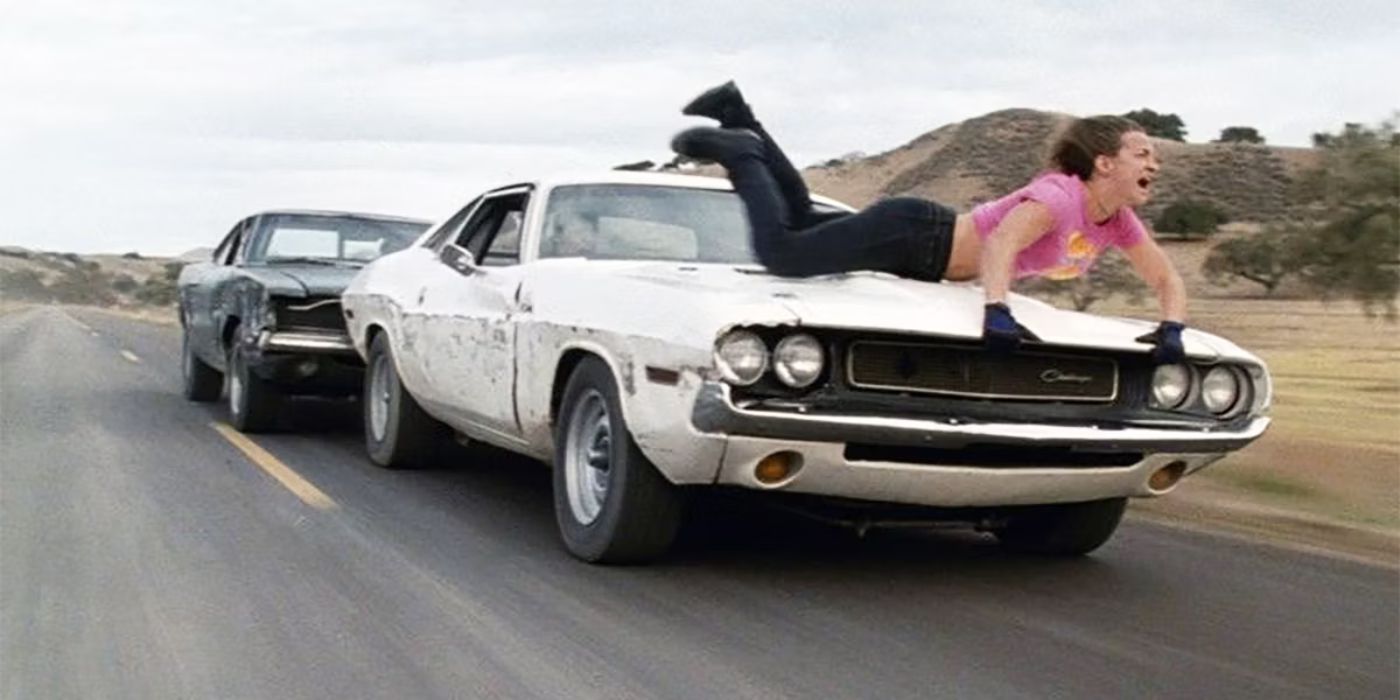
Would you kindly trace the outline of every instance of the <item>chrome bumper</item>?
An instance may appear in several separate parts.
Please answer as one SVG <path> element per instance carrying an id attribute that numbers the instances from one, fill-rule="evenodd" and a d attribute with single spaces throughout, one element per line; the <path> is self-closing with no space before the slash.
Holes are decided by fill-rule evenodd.
<path id="1" fill-rule="evenodd" d="M 1244 429 L 1230 432 L 1149 427 L 1109 428 L 1011 423 L 980 423 L 864 416 L 820 416 L 745 410 L 730 402 L 727 384 L 706 383 L 697 398 L 692 416 L 693 427 L 702 432 L 724 436 L 726 445 L 715 483 L 767 491 L 786 491 L 866 500 L 946 507 L 975 507 L 1079 502 L 1119 497 L 1157 497 L 1170 491 L 1176 484 L 1156 485 L 1152 476 L 1168 467 L 1185 475 L 1195 473 L 1260 436 L 1270 423 L 1268 418 L 1254 418 Z M 936 448 L 973 453 L 987 446 L 1026 449 L 1028 463 L 1005 468 L 962 464 L 954 453 L 945 464 L 928 460 L 905 461 L 897 456 L 856 457 L 848 451 L 849 443 Z M 1069 453 L 1126 453 L 1134 462 L 1116 466 L 1036 464 L 1038 448 L 1066 448 Z M 797 455 L 795 473 L 778 483 L 761 482 L 756 475 L 761 460 L 780 452 Z"/>
<path id="2" fill-rule="evenodd" d="M 356 355 L 356 351 L 348 334 L 329 332 L 324 333 L 297 331 L 265 331 L 259 335 L 257 346 L 262 352 L 273 353 Z"/>
<path id="3" fill-rule="evenodd" d="M 1271 419 L 1257 416 L 1242 430 L 1228 432 L 1196 429 L 1130 428 L 1109 428 L 1013 423 L 979 423 L 870 416 L 826 416 L 746 410 L 731 403 L 727 384 L 708 382 L 701 388 L 692 415 L 692 423 L 699 432 L 745 437 L 828 443 L 868 443 L 886 445 L 962 448 L 971 445 L 989 445 L 1046 447 L 1059 446 L 1106 451 L 1174 452 L 1185 453 L 1220 453 L 1240 449 L 1265 433 Z"/>

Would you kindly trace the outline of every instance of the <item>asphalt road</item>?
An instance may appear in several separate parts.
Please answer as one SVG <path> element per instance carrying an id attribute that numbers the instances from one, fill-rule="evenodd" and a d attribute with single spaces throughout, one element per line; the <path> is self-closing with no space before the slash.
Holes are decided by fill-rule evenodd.
<path id="1" fill-rule="evenodd" d="M 179 396 L 178 331 L 97 313 L 33 309 L 0 316 L 0 696 L 7 698 L 566 698 L 1261 697 L 1400 698 L 1400 580 L 1393 571 L 1128 520 L 1112 542 L 1089 559 L 1058 561 L 1008 556 L 979 536 L 935 533 L 879 533 L 865 539 L 784 516 L 711 506 L 705 515 L 735 522 L 687 540 L 669 560 L 649 567 L 603 568 L 578 563 L 563 551 L 555 535 L 547 472 L 541 465 L 486 452 L 463 452 L 450 467 L 408 473 L 379 470 L 363 457 L 354 406 L 300 405 L 288 416 L 296 430 L 253 440 L 290 470 L 294 490 L 270 475 L 214 428 L 224 409 L 188 403 Z M 305 500 L 308 487 L 325 498 Z"/>

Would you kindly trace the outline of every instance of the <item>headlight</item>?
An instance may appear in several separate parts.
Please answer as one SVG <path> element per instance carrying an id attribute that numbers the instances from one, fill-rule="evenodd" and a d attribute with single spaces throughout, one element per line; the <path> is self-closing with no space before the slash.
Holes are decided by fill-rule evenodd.
<path id="1" fill-rule="evenodd" d="M 1202 383 L 1202 400 L 1207 409 L 1216 414 L 1223 414 L 1229 412 L 1236 404 L 1240 395 L 1240 379 L 1238 375 L 1231 367 L 1221 365 L 1211 369 L 1205 376 Z"/>
<path id="2" fill-rule="evenodd" d="M 1152 385 L 1152 396 L 1155 404 L 1158 408 L 1173 409 L 1180 407 L 1189 395 L 1191 389 L 1192 373 L 1186 365 L 1181 364 L 1159 365 L 1153 374 Z"/>
<path id="3" fill-rule="evenodd" d="M 768 350 L 762 339 L 752 332 L 739 330 L 731 332 L 722 337 L 716 346 L 715 355 L 716 364 L 723 378 L 732 384 L 743 386 L 752 384 L 760 379 L 767 367 L 769 359 Z"/>
<path id="4" fill-rule="evenodd" d="M 785 338 L 777 344 L 773 354 L 774 373 L 785 385 L 795 388 L 803 388 L 812 384 L 821 374 L 824 364 L 823 352 L 820 342 L 813 336 L 806 334 L 795 334 Z"/>

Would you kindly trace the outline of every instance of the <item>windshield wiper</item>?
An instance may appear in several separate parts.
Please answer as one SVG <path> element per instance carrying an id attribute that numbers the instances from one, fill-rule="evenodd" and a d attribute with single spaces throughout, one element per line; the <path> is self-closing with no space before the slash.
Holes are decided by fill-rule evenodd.
<path id="1" fill-rule="evenodd" d="M 344 265 L 355 266 L 363 266 L 362 262 L 358 261 L 305 256 L 292 256 L 288 257 L 280 257 L 266 258 L 263 263 L 270 264 L 311 264 L 331 266 L 340 266 Z"/>

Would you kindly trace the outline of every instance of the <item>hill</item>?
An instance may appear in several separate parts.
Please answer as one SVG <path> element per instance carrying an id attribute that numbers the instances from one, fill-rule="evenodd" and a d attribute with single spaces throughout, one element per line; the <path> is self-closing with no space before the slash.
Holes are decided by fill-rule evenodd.
<path id="1" fill-rule="evenodd" d="M 124 255 L 85 255 L 36 251 L 10 246 L 0 247 L 0 295 L 5 301 L 78 304 L 126 307 L 167 306 L 175 302 L 174 278 L 181 264 L 168 258 L 150 258 L 131 253 Z"/>
<path id="2" fill-rule="evenodd" d="M 940 127 L 892 150 L 872 156 L 832 160 L 802 171 L 812 189 L 860 207 L 883 197 L 907 195 L 933 199 L 963 210 L 1016 189 L 1043 169 L 1054 136 L 1073 116 L 1027 109 L 1008 109 Z M 1317 161 L 1313 149 L 1241 144 L 1190 144 L 1154 138 L 1163 162 L 1162 174 L 1155 187 L 1154 199 L 1140 212 L 1147 221 L 1173 202 L 1191 200 L 1213 204 L 1236 221 L 1266 222 L 1284 216 L 1289 185 L 1299 172 Z"/>

